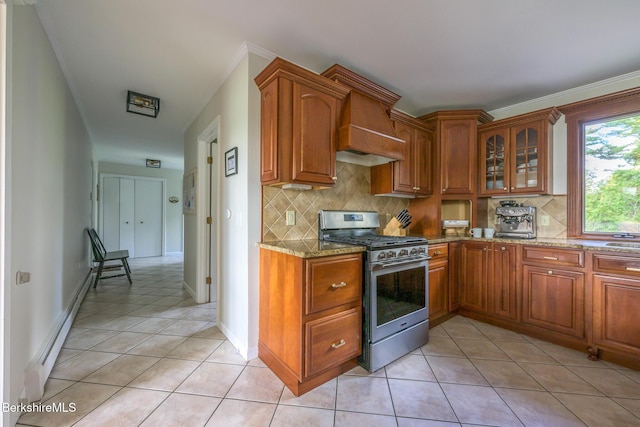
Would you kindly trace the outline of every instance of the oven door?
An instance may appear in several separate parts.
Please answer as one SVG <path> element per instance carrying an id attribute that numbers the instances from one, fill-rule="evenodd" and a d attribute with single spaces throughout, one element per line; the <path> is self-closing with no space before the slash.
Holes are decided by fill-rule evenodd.
<path id="1" fill-rule="evenodd" d="M 376 342 L 428 319 L 428 258 L 393 264 L 372 263 L 370 266 L 369 279 L 370 288 L 368 293 L 370 308 L 367 328 L 370 333 L 368 338 L 372 342 Z"/>

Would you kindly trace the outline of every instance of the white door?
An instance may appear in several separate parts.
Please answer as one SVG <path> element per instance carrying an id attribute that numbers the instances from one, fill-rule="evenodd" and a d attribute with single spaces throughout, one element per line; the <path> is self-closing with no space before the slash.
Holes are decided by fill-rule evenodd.
<path id="1" fill-rule="evenodd" d="M 135 181 L 132 179 L 120 178 L 119 181 L 120 194 L 119 201 L 119 213 L 120 217 L 119 228 L 119 249 L 124 250 L 128 250 L 130 255 L 133 257 L 135 253 L 134 236 L 135 219 L 134 214 L 134 203 L 135 199 L 134 186 Z"/>
<path id="2" fill-rule="evenodd" d="M 119 250 L 120 246 L 120 178 L 106 177 L 103 181 L 102 191 L 103 213 L 101 235 L 102 241 L 107 251 Z"/>
<path id="3" fill-rule="evenodd" d="M 134 237 L 135 257 L 141 257 L 162 256 L 162 206 L 163 184 L 161 181 L 153 180 L 135 179 L 135 224 Z"/>
<path id="4" fill-rule="evenodd" d="M 104 177 L 102 191 L 103 197 L 101 237 L 105 246 L 108 251 L 119 250 L 128 250 L 131 258 L 161 256 L 163 244 L 163 181 L 150 179 L 127 177 Z"/>

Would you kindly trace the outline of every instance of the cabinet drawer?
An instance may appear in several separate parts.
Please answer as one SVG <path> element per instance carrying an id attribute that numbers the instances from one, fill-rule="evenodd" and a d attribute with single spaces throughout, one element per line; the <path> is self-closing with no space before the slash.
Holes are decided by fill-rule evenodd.
<path id="1" fill-rule="evenodd" d="M 602 272 L 618 274 L 629 276 L 640 276 L 640 257 L 631 257 L 596 253 L 593 256 L 593 270 L 597 272 Z"/>
<path id="2" fill-rule="evenodd" d="M 582 251 L 567 250 L 543 247 L 539 247 L 525 246 L 523 249 L 523 261 L 525 262 L 529 261 L 553 265 L 558 265 L 580 267 L 584 267 L 584 252 Z"/>
<path id="3" fill-rule="evenodd" d="M 305 346 L 305 376 L 311 376 L 328 368 L 339 365 L 361 354 L 361 339 L 362 321 L 361 310 L 359 307 L 306 323 L 305 328 L 306 337 Z"/>
<path id="4" fill-rule="evenodd" d="M 363 273 L 362 258 L 361 254 L 351 255 L 313 258 L 306 261 L 306 315 L 356 301 L 361 298 Z"/>
<path id="5" fill-rule="evenodd" d="M 430 245 L 428 249 L 428 255 L 432 258 L 431 262 L 441 259 L 448 259 L 448 243 L 443 243 L 439 244 Z"/>

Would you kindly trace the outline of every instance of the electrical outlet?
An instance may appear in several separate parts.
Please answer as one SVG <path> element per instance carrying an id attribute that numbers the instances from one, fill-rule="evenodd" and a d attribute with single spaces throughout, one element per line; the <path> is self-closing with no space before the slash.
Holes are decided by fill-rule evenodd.
<path id="1" fill-rule="evenodd" d="M 549 226 L 550 224 L 550 219 L 549 215 L 541 215 L 540 218 L 540 225 L 543 226 Z"/>
<path id="2" fill-rule="evenodd" d="M 294 211 L 286 211 L 286 225 L 290 226 L 295 225 L 296 221 L 296 212 Z"/>
<path id="3" fill-rule="evenodd" d="M 16 284 L 20 285 L 21 284 L 28 283 L 30 280 L 30 274 L 31 273 L 27 272 L 18 271 L 16 274 Z"/>

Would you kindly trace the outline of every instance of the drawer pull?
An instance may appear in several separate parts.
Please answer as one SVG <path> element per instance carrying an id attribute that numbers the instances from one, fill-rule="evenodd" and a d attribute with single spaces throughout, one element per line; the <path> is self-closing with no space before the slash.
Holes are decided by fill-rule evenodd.
<path id="1" fill-rule="evenodd" d="M 627 267 L 625 268 L 627 271 L 640 272 L 640 268 L 634 267 Z"/>
<path id="2" fill-rule="evenodd" d="M 345 345 L 346 343 L 344 339 L 342 339 L 337 343 L 332 343 L 331 346 L 333 349 L 337 349 Z"/>
<path id="3" fill-rule="evenodd" d="M 544 259 L 551 260 L 558 260 L 558 258 L 557 257 L 549 256 L 543 256 Z"/>
<path id="4" fill-rule="evenodd" d="M 343 281 L 338 283 L 334 283 L 330 286 L 334 289 L 345 287 L 347 286 L 347 283 Z"/>
<path id="5" fill-rule="evenodd" d="M 437 250 L 433 252 L 432 256 L 438 256 L 442 254 L 440 251 Z"/>

